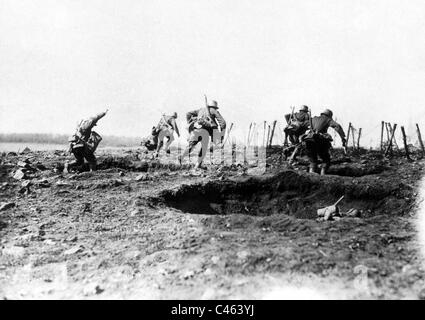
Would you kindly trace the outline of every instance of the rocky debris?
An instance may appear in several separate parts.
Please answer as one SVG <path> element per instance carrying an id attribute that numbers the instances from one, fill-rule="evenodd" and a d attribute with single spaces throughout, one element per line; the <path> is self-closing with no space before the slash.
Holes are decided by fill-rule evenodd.
<path id="1" fill-rule="evenodd" d="M 19 169 L 17 170 L 16 171 L 13 176 L 13 178 L 17 180 L 21 180 L 26 178 L 26 176 L 23 170 Z"/>
<path id="2" fill-rule="evenodd" d="M 138 175 L 135 179 L 135 181 L 148 181 L 153 180 L 153 178 L 147 174 L 142 174 Z"/>
<path id="3" fill-rule="evenodd" d="M 62 187 L 71 187 L 72 185 L 72 184 L 65 182 L 61 181 L 57 181 L 56 184 L 57 186 Z"/>
<path id="4" fill-rule="evenodd" d="M 4 190 L 9 186 L 8 182 L 5 182 L 0 185 L 0 190 Z"/>
<path id="5" fill-rule="evenodd" d="M 64 255 L 71 255 L 82 252 L 84 248 L 84 247 L 80 245 L 77 245 L 63 252 Z"/>
<path id="6" fill-rule="evenodd" d="M 31 149 L 27 147 L 26 147 L 19 153 L 24 154 L 32 152 L 31 151 Z"/>
<path id="7" fill-rule="evenodd" d="M 32 181 L 30 180 L 26 180 L 21 183 L 21 187 L 26 188 L 32 185 Z"/>
<path id="8" fill-rule="evenodd" d="M 31 189 L 30 191 L 30 186 L 34 185 L 33 184 L 31 180 L 25 180 L 21 183 L 21 187 L 19 191 L 17 191 L 21 194 L 26 194 L 30 193 Z"/>
<path id="9" fill-rule="evenodd" d="M 1 203 L 0 208 L 0 212 L 5 211 L 16 206 L 16 204 L 12 202 L 8 202 L 4 203 Z"/>
<path id="10" fill-rule="evenodd" d="M 19 167 L 28 169 L 31 168 L 30 164 L 28 160 L 24 161 L 18 161 L 17 166 L 19 166 Z"/>
<path id="11" fill-rule="evenodd" d="M 193 277 L 195 274 L 196 273 L 192 270 L 188 270 L 184 272 L 181 277 L 182 279 L 186 280 Z"/>
<path id="12" fill-rule="evenodd" d="M 218 264 L 219 260 L 220 262 L 220 257 L 216 256 L 212 256 L 214 257 L 211 257 L 211 262 L 214 264 Z"/>

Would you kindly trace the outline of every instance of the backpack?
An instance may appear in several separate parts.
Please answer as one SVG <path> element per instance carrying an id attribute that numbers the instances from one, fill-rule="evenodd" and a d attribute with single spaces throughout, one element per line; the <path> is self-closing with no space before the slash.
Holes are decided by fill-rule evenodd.
<path id="1" fill-rule="evenodd" d="M 87 147 L 91 152 L 95 152 L 95 151 L 97 148 L 102 139 L 102 138 L 99 134 L 94 131 L 92 131 L 90 136 L 87 142 Z"/>
<path id="2" fill-rule="evenodd" d="M 211 117 L 207 108 L 203 108 L 198 112 L 198 116 L 196 121 L 195 126 L 197 128 L 211 129 L 215 127 L 215 124 Z"/>

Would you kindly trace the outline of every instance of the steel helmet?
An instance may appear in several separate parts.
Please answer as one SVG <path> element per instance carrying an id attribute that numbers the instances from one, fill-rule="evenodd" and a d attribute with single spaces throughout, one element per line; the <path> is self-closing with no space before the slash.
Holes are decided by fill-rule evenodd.
<path id="1" fill-rule="evenodd" d="M 321 114 L 321 115 L 325 115 L 331 118 L 333 117 L 333 112 L 329 109 L 325 109 Z"/>
<path id="2" fill-rule="evenodd" d="M 309 109 L 307 105 L 302 105 L 299 110 L 299 111 L 308 112 Z"/>
<path id="3" fill-rule="evenodd" d="M 208 107 L 217 108 L 218 110 L 218 105 L 217 101 L 212 100 L 209 104 L 208 102 Z"/>

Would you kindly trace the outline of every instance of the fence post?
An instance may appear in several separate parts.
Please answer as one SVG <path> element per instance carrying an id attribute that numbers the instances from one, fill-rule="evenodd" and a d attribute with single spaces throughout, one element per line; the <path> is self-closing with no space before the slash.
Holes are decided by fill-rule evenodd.
<path id="1" fill-rule="evenodd" d="M 236 145 L 235 141 L 232 141 L 231 153 L 232 157 L 232 165 L 235 165 L 236 163 Z"/>
<path id="2" fill-rule="evenodd" d="M 351 122 L 349 122 L 349 126 L 348 127 L 346 141 L 347 139 L 347 148 L 348 146 L 350 135 L 351 128 L 352 126 Z"/>
<path id="3" fill-rule="evenodd" d="M 394 124 L 394 126 L 392 130 L 392 134 L 390 138 L 388 146 L 386 151 L 385 154 L 386 156 L 390 150 L 392 154 L 392 141 L 396 130 L 397 124 Z"/>
<path id="4" fill-rule="evenodd" d="M 403 126 L 401 126 L 401 131 L 402 133 L 404 146 L 406 158 L 409 160 L 411 160 L 410 157 L 407 143 L 406 138 L 405 130 Z"/>
<path id="5" fill-rule="evenodd" d="M 424 157 L 425 155 L 425 149 L 424 144 L 422 139 L 421 134 L 419 127 L 418 123 L 417 125 L 416 123 L 417 133 L 418 137 L 420 146 L 422 150 L 422 157 Z"/>
<path id="6" fill-rule="evenodd" d="M 277 120 L 274 120 L 273 123 L 273 125 L 271 133 L 269 145 L 271 146 L 272 144 L 272 142 L 276 126 L 277 122 Z"/>
<path id="7" fill-rule="evenodd" d="M 381 121 L 381 134 L 380 147 L 382 153 L 383 150 L 383 143 L 384 127 L 384 121 Z"/>
<path id="8" fill-rule="evenodd" d="M 362 132 L 362 128 L 359 128 L 357 143 L 357 149 L 360 150 L 360 141 Z"/>

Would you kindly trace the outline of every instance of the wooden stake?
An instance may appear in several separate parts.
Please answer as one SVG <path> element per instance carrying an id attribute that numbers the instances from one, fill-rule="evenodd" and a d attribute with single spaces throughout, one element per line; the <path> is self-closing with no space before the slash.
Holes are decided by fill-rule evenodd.
<path id="1" fill-rule="evenodd" d="M 382 152 L 383 150 L 383 143 L 384 127 L 384 121 L 381 121 L 381 133 L 380 148 Z"/>
<path id="2" fill-rule="evenodd" d="M 357 149 L 360 150 L 360 140 L 362 132 L 362 128 L 359 128 L 357 143 Z"/>
<path id="3" fill-rule="evenodd" d="M 390 150 L 392 154 L 392 141 L 396 130 L 397 124 L 394 124 L 394 128 L 393 128 L 391 137 L 390 137 L 388 146 L 386 151 L 385 154 L 386 156 Z"/>
<path id="4" fill-rule="evenodd" d="M 213 151 L 214 149 L 211 142 L 211 145 L 209 149 L 210 159 L 210 163 L 213 164 Z"/>
<path id="5" fill-rule="evenodd" d="M 425 157 L 425 149 L 424 144 L 422 139 L 421 134 L 419 127 L 419 126 L 417 123 L 416 125 L 418 138 L 419 142 L 422 152 L 422 156 Z"/>
<path id="6" fill-rule="evenodd" d="M 252 121 L 250 124 L 248 133 L 247 138 L 247 143 L 249 146 L 250 140 L 251 131 L 252 125 Z"/>
<path id="7" fill-rule="evenodd" d="M 401 131 L 402 133 L 404 146 L 406 158 L 409 160 L 411 160 L 409 153 L 406 137 L 405 130 L 403 126 L 401 126 Z"/>
<path id="8" fill-rule="evenodd" d="M 266 130 L 267 123 L 268 122 L 264 121 L 264 125 L 263 136 L 263 140 L 262 145 L 264 148 L 265 144 L 265 140 Z"/>
<path id="9" fill-rule="evenodd" d="M 396 147 L 398 151 L 399 149 L 395 136 L 394 137 L 393 142 L 394 140 L 394 144 Z M 392 133 L 394 129 L 392 128 L 390 122 L 389 124 L 389 129 L 391 136 L 392 134 Z"/>
<path id="10" fill-rule="evenodd" d="M 388 127 L 389 123 L 385 123 L 387 135 L 387 142 L 389 145 L 390 139 L 390 131 Z M 386 146 L 388 147 L 388 145 Z"/>
<path id="11" fill-rule="evenodd" d="M 355 127 L 351 126 L 352 136 L 353 146 L 353 150 L 356 149 L 355 139 L 354 128 Z"/>
<path id="12" fill-rule="evenodd" d="M 247 157 L 247 146 L 244 146 L 243 149 L 243 153 L 244 165 L 247 165 L 248 164 Z"/>
<path id="13" fill-rule="evenodd" d="M 232 165 L 235 165 L 236 163 L 236 144 L 234 140 L 232 142 L 231 152 L 232 158 Z"/>
<path id="14" fill-rule="evenodd" d="M 259 136 L 258 127 L 255 133 L 254 143 L 253 152 L 255 163 L 256 166 L 258 166 L 259 158 L 259 153 L 258 138 Z"/>
<path id="15" fill-rule="evenodd" d="M 350 137 L 350 133 L 352 125 L 351 122 L 350 122 L 348 127 L 346 141 L 347 139 L 347 148 L 348 146 L 349 139 Z"/>
<path id="16" fill-rule="evenodd" d="M 181 149 L 180 142 L 178 142 L 177 152 L 178 158 L 177 158 L 179 162 L 179 159 L 181 159 Z"/>
<path id="17" fill-rule="evenodd" d="M 275 129 L 277 122 L 278 121 L 274 120 L 272 129 L 270 139 L 269 145 L 270 145 L 271 147 L 273 138 L 275 130 Z"/>
<path id="18" fill-rule="evenodd" d="M 270 129 L 271 129 L 270 125 L 268 125 L 267 135 L 266 146 L 269 146 L 270 133 Z"/>

